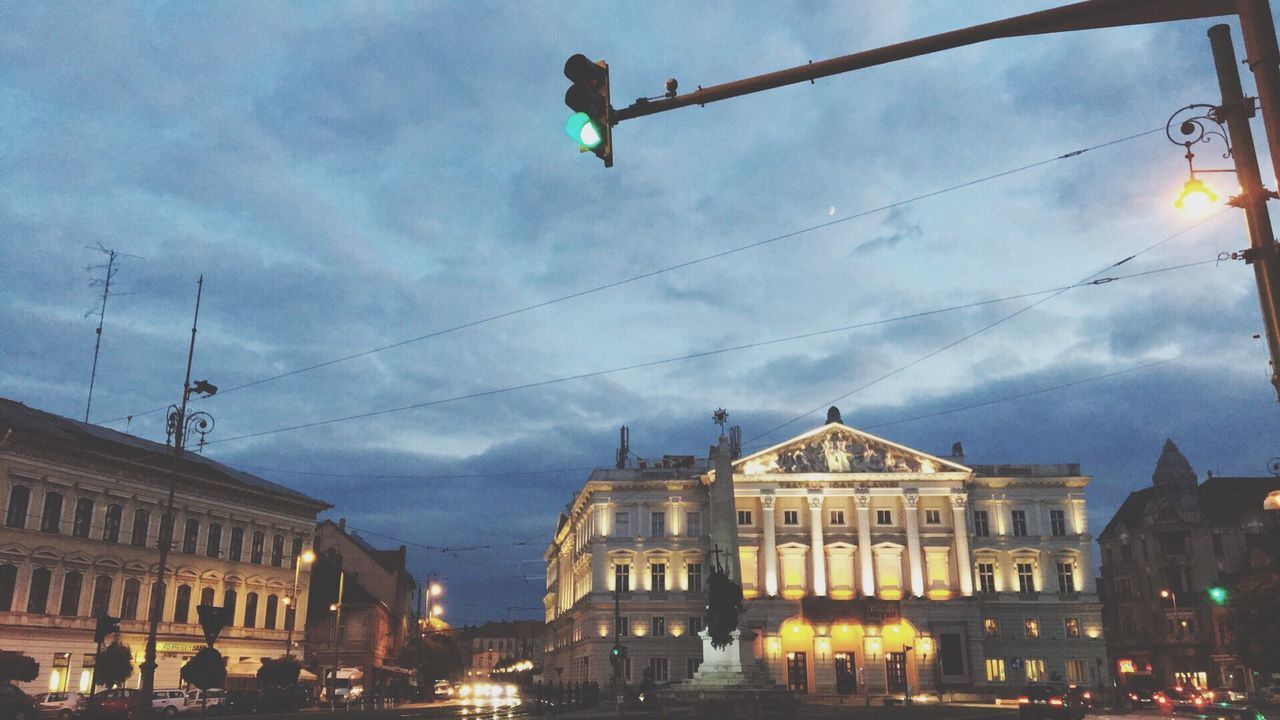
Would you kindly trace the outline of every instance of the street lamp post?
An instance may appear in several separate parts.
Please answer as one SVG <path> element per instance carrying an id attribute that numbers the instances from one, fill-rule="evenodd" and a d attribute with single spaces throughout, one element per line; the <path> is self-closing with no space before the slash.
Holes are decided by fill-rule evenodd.
<path id="1" fill-rule="evenodd" d="M 337 674 L 340 663 L 340 649 L 341 614 L 344 591 L 345 571 L 340 571 L 337 601 L 329 607 L 335 614 L 333 638 L 334 664 L 331 674 L 332 681 L 329 690 L 329 697 L 331 710 L 335 705 L 337 682 Z"/>
<path id="2" fill-rule="evenodd" d="M 433 600 L 443 594 L 443 587 L 438 578 L 438 574 L 433 571 L 428 574 L 426 583 L 424 587 L 424 614 L 425 622 L 424 633 L 431 628 L 433 619 L 443 615 L 444 607 Z"/>
<path id="3" fill-rule="evenodd" d="M 285 598 L 286 610 L 286 621 L 289 617 L 289 610 L 293 611 L 292 622 L 287 622 L 286 657 L 292 657 L 292 634 L 297 621 L 298 611 L 297 599 L 301 564 L 310 563 L 316 559 L 313 550 L 306 550 L 294 558 L 295 576 L 291 595 Z"/>
<path id="4" fill-rule="evenodd" d="M 207 435 L 214 427 L 213 417 L 204 411 L 188 413 L 188 403 L 192 393 L 208 397 L 217 393 L 217 387 L 206 380 L 190 381 L 203 281 L 202 274 L 198 281 L 197 296 L 186 369 L 181 406 L 170 405 L 167 421 L 167 440 L 172 443 L 173 469 L 170 478 L 166 509 L 161 521 L 159 536 L 159 553 L 156 584 L 152 587 L 149 597 L 149 624 L 143 663 L 139 667 L 141 672 L 140 692 L 145 700 L 139 707 L 140 720 L 146 720 L 153 714 L 150 699 L 153 694 L 156 667 L 158 626 L 162 615 L 164 599 L 167 595 L 167 586 L 164 585 L 168 552 L 173 539 L 175 522 L 173 513 L 178 475 L 180 470 L 187 437 L 192 433 L 200 434 L 199 446 L 202 450 Z M 165 593 L 159 593 L 157 587 L 165 587 Z"/>
<path id="5" fill-rule="evenodd" d="M 1162 589 L 1159 594 L 1161 598 L 1167 599 L 1171 600 L 1175 623 L 1175 627 L 1178 628 L 1177 634 L 1180 640 L 1182 634 L 1180 630 L 1180 619 L 1178 615 L 1178 609 L 1176 593 L 1168 589 Z"/>

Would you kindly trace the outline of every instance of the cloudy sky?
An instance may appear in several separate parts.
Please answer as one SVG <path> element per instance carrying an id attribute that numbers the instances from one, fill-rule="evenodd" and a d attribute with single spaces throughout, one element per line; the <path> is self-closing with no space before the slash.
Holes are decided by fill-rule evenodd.
<path id="1" fill-rule="evenodd" d="M 206 277 L 194 374 L 224 388 L 200 406 L 218 419 L 208 455 L 327 500 L 376 544 L 410 543 L 414 574 L 441 573 L 452 622 L 539 616 L 543 549 L 561 509 L 594 466 L 609 466 L 623 423 L 638 454 L 704 453 L 717 435 L 710 412 L 725 406 L 751 448 L 812 428 L 837 398 L 846 423 L 936 454 L 962 440 L 971 463 L 1076 462 L 1091 476 L 1090 519 L 1097 532 L 1127 493 L 1147 484 L 1164 438 L 1173 437 L 1200 473 L 1261 475 L 1280 445 L 1252 270 L 1240 262 L 1203 262 L 1248 245 L 1239 210 L 1192 219 L 1171 207 L 1187 169 L 1162 127 L 1179 106 L 1219 100 L 1203 21 L 1001 41 L 623 123 L 614 130 L 616 166 L 608 171 L 564 137 L 563 60 L 576 51 L 610 62 L 615 107 L 661 92 L 668 76 L 686 90 L 1053 6 L 1054 0 L 722 3 L 28 3 L 0 2 L 0 396 L 83 419 L 93 349 L 100 245 L 124 253 L 108 305 L 91 419 L 163 441 L 162 408 L 179 398 L 197 276 Z M 866 323 L 1152 270 L 1141 277 L 872 325 Z M 1224 164 L 1217 144 L 1196 148 L 1203 168 Z M 1008 175 L 911 202 L 913 198 L 1016 169 Z M 339 422 L 314 423 L 416 405 L 422 407 Z M 426 548 L 478 545 L 500 546 L 446 553 Z"/>

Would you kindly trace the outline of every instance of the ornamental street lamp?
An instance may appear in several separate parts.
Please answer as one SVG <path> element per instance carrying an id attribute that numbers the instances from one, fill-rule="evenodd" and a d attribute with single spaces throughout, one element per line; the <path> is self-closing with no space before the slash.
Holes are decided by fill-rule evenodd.
<path id="1" fill-rule="evenodd" d="M 294 558 L 295 575 L 293 585 L 292 594 L 284 599 L 286 610 L 287 637 L 285 646 L 287 658 L 292 656 L 292 635 L 297 619 L 298 608 L 297 599 L 300 574 L 300 569 L 303 563 L 313 563 L 316 556 L 312 550 L 308 549 Z M 293 611 L 292 621 L 289 621 L 289 611 Z"/>

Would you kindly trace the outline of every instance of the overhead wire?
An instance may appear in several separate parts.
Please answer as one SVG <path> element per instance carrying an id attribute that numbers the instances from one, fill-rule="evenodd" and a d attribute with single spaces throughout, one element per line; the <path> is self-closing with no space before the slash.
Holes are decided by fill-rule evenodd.
<path id="1" fill-rule="evenodd" d="M 589 288 L 458 324 L 406 339 L 221 389 L 216 398 L 241 390 L 423 341 L 619 287 L 664 274 L 761 247 L 864 217 L 893 209 L 1081 155 L 1090 151 L 1109 147 L 1163 131 L 1163 127 L 1136 133 L 989 175 L 954 184 L 949 186 L 757 241 L 645 272 Z M 98 424 L 106 424 L 129 420 L 165 410 L 168 404 L 144 411 L 105 420 Z"/>

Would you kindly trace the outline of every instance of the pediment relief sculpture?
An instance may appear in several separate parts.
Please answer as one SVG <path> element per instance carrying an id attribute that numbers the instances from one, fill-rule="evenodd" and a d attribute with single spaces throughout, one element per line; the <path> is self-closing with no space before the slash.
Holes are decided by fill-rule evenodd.
<path id="1" fill-rule="evenodd" d="M 967 468 L 949 463 L 840 426 L 836 427 L 827 426 L 822 433 L 806 436 L 746 458 L 740 461 L 741 472 L 747 475 L 807 473 L 933 473 L 951 471 L 966 472 Z"/>

